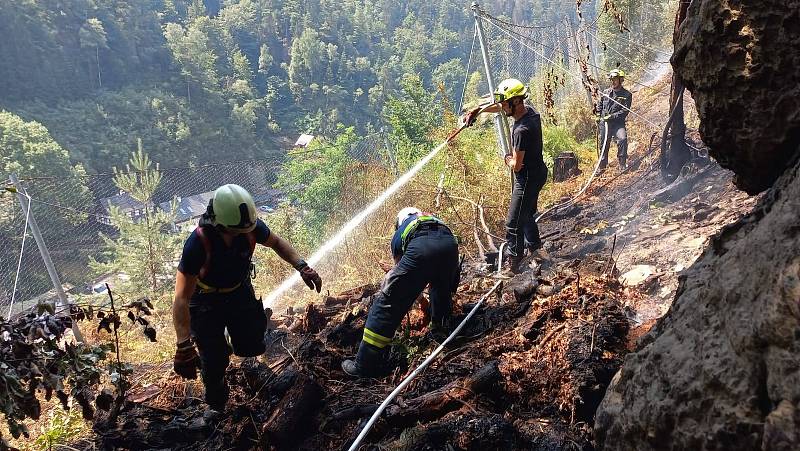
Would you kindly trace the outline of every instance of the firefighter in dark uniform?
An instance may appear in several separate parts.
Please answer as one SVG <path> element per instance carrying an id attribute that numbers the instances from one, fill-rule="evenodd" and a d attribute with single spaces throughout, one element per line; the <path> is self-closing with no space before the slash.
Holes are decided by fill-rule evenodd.
<path id="1" fill-rule="evenodd" d="M 264 335 L 267 321 L 261 301 L 256 298 L 251 282 L 251 259 L 257 243 L 272 248 L 281 258 L 295 267 L 309 287 L 319 292 L 321 288 L 321 277 L 303 261 L 290 243 L 271 232 L 264 222 L 257 218 L 255 204 L 249 193 L 239 185 L 229 184 L 217 189 L 197 227 L 186 241 L 177 271 L 173 315 L 177 346 L 174 362 L 174 371 L 184 378 L 195 379 L 200 368 L 205 391 L 205 400 L 212 410 L 223 411 L 228 397 L 228 389 L 224 376 L 231 352 L 240 357 L 255 357 L 265 352 Z M 226 328 L 230 339 L 230 346 L 225 335 Z"/>
<path id="2" fill-rule="evenodd" d="M 391 250 L 396 265 L 386 275 L 383 287 L 375 297 L 369 311 L 361 343 L 356 358 L 342 362 L 342 369 L 349 375 L 356 377 L 375 377 L 382 374 L 386 350 L 403 318 L 427 285 L 429 286 L 431 329 L 449 331 L 451 324 L 452 295 L 458 286 L 459 272 L 457 240 L 448 227 L 441 220 L 414 207 L 408 207 L 400 210 L 395 224 L 397 228 L 391 243 Z"/>
<path id="3" fill-rule="evenodd" d="M 603 92 L 597 107 L 599 118 L 598 130 L 600 143 L 605 146 L 601 149 L 601 158 L 599 164 L 600 170 L 605 169 L 608 163 L 608 154 L 612 140 L 617 142 L 617 157 L 621 171 L 627 169 L 627 151 L 628 143 L 626 125 L 625 121 L 632 104 L 632 93 L 623 87 L 625 72 L 618 69 L 613 69 L 608 76 L 613 86 Z"/>
<path id="4" fill-rule="evenodd" d="M 541 119 L 539 113 L 531 106 L 524 104 L 528 94 L 528 87 L 516 79 L 506 79 L 499 84 L 494 94 L 495 105 L 484 108 L 477 108 L 469 112 L 464 120 L 467 125 L 473 124 L 481 112 L 496 113 L 502 111 L 505 115 L 513 118 L 511 152 L 505 156 L 505 163 L 514 173 L 513 189 L 506 222 L 507 260 L 511 272 L 518 273 L 524 269 L 521 264 L 526 250 L 533 255 L 543 245 L 535 219 L 538 206 L 539 193 L 547 181 L 548 171 L 543 158 L 543 143 Z"/>

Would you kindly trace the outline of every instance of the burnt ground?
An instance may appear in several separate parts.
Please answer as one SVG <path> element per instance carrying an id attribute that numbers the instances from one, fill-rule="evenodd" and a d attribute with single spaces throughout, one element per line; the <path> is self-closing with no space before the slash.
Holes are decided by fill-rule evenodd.
<path id="1" fill-rule="evenodd" d="M 706 238 L 752 205 L 754 201 L 734 194 L 728 173 L 703 160 L 694 163 L 683 186 L 691 189 L 662 191 L 657 171 L 649 171 L 646 158 L 631 172 L 620 175 L 609 169 L 577 205 L 542 221 L 542 234 L 548 236 L 549 259 L 504 283 L 502 291 L 489 297 L 460 337 L 398 397 L 369 434 L 363 449 L 524 449 L 528 450 L 593 449 L 592 430 L 594 413 L 610 381 L 637 338 L 670 306 L 680 271 L 696 258 Z M 199 383 L 187 384 L 170 375 L 155 385 L 134 388 L 117 422 L 95 424 L 95 446 L 102 449 L 345 449 L 384 397 L 437 346 L 425 334 L 425 319 L 416 308 L 404 322 L 391 354 L 391 374 L 379 379 L 352 381 L 340 369 L 341 360 L 355 354 L 375 287 L 367 286 L 327 299 L 325 304 L 275 318 L 266 358 L 233 362 L 227 376 L 233 392 L 225 413 L 218 419 L 205 418 Z M 461 316 L 495 283 L 487 264 L 470 262 L 454 302 Z M 619 277 L 638 265 L 649 267 L 637 276 Z"/>
<path id="2" fill-rule="evenodd" d="M 542 220 L 540 226 L 543 236 L 550 236 L 545 248 L 556 259 L 581 258 L 597 253 L 606 260 L 614 250 L 615 274 L 627 289 L 623 303 L 636 331 L 632 340 L 644 333 L 669 309 L 675 294 L 681 273 L 697 259 L 711 236 L 751 211 L 759 199 L 736 189 L 732 181 L 732 174 L 710 159 L 696 158 L 686 165 L 682 174 L 674 183 L 668 184 L 661 178 L 658 167 L 658 148 L 651 152 L 646 145 L 634 143 L 635 149 L 632 154 L 633 167 L 624 174 L 612 166 L 597 179 L 577 203 Z M 692 144 L 702 148 L 699 138 L 695 135 Z"/>
<path id="3" fill-rule="evenodd" d="M 462 333 L 389 407 L 371 431 L 361 449 L 437 450 L 517 449 L 531 450 L 594 449 L 592 433 L 595 411 L 625 354 L 636 347 L 636 342 L 670 307 L 681 274 L 699 255 L 707 238 L 749 211 L 757 201 L 735 190 L 729 173 L 704 157 L 692 160 L 676 183 L 668 186 L 659 176 L 657 156 L 641 138 L 631 144 L 631 170 L 621 174 L 613 165 L 598 177 L 578 203 L 543 219 L 539 226 L 546 241 L 546 257 L 526 272 L 504 282 L 503 290 L 490 296 Z M 274 317 L 265 358 L 234 361 L 226 374 L 233 391 L 226 410 L 219 419 L 204 418 L 201 385 L 166 375 L 156 384 L 134 386 L 116 422 L 96 422 L 94 447 L 105 449 L 346 449 L 385 396 L 438 345 L 425 336 L 425 319 L 415 308 L 403 324 L 392 349 L 387 377 L 354 381 L 341 372 L 340 361 L 355 354 L 375 286 L 366 286 L 326 299 L 326 304 Z M 456 313 L 464 315 L 496 281 L 485 263 L 470 260 L 454 301 Z"/>
<path id="4" fill-rule="evenodd" d="M 490 296 L 462 334 L 442 355 L 406 389 L 371 431 L 364 449 L 479 449 L 591 449 L 591 426 L 595 411 L 624 354 L 629 326 L 620 301 L 624 288 L 596 267 L 584 267 L 584 262 L 575 260 L 562 262 L 549 261 L 504 283 L 503 289 Z M 249 359 L 230 366 L 227 377 L 234 390 L 223 418 L 212 421 L 204 419 L 201 401 L 181 393 L 183 383 L 173 378 L 151 388 L 134 390 L 116 424 L 99 423 L 94 427 L 99 448 L 160 449 L 339 449 L 348 445 L 386 394 L 437 345 L 425 336 L 423 315 L 415 309 L 404 322 L 398 342 L 392 349 L 392 371 L 386 378 L 352 381 L 340 370 L 341 359 L 355 354 L 374 286 L 328 299 L 325 307 L 312 306 L 298 315 L 279 318 L 282 324 L 270 333 L 268 359 Z M 455 300 L 461 315 L 495 282 L 480 264 L 469 268 Z"/>

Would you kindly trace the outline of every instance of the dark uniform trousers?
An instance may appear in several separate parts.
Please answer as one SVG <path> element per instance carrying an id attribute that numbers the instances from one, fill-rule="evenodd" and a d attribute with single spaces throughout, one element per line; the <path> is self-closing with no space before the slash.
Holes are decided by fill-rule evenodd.
<path id="1" fill-rule="evenodd" d="M 605 168 L 608 163 L 608 153 L 610 149 L 611 140 L 616 141 L 617 145 L 617 156 L 618 160 L 621 165 L 625 163 L 627 159 L 627 150 L 628 144 L 625 120 L 611 120 L 600 123 L 599 132 L 599 138 L 601 145 L 605 144 L 602 150 L 600 162 L 600 168 Z M 608 134 L 605 138 L 605 128 L 608 128 Z"/>
<path id="2" fill-rule="evenodd" d="M 514 173 L 514 184 L 506 222 L 506 234 L 508 254 L 515 257 L 523 257 L 525 248 L 538 249 L 542 244 L 535 218 L 538 206 L 538 196 L 547 179 L 547 169 L 545 165 L 539 168 L 528 168 L 524 167 L 518 172 Z"/>
<path id="3" fill-rule="evenodd" d="M 403 318 L 427 284 L 430 284 L 429 293 L 431 308 L 431 318 L 434 323 L 440 323 L 450 317 L 452 294 L 458 271 L 458 247 L 455 237 L 446 226 L 434 223 L 427 223 L 419 226 L 410 239 L 403 255 L 397 265 L 387 274 L 384 287 L 374 299 L 366 321 L 364 337 L 360 347 L 372 347 L 374 351 L 381 350 L 389 345 Z M 364 350 L 360 349 L 358 354 L 362 354 Z"/>
<path id="4" fill-rule="evenodd" d="M 230 293 L 212 293 L 204 294 L 196 292 L 190 300 L 190 330 L 199 352 L 202 366 L 201 370 L 202 380 L 206 390 L 206 401 L 211 407 L 223 408 L 228 396 L 228 389 L 224 379 L 225 371 L 228 365 L 231 352 L 240 357 L 254 357 L 265 353 L 264 335 L 266 331 L 266 317 L 261 302 L 256 299 L 252 285 L 247 281 Z M 225 335 L 226 327 L 231 341 L 230 346 Z"/>

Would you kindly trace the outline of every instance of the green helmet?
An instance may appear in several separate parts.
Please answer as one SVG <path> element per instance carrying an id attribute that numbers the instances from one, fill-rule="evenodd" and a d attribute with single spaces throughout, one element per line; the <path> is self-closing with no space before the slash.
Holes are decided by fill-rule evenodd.
<path id="1" fill-rule="evenodd" d="M 620 69 L 614 69 L 610 71 L 608 75 L 608 79 L 610 80 L 616 77 L 625 78 L 626 75 L 624 71 Z"/>
<path id="2" fill-rule="evenodd" d="M 502 81 L 498 86 L 494 93 L 494 98 L 495 102 L 501 102 L 516 97 L 527 97 L 528 91 L 527 86 L 517 79 L 510 78 Z"/>
<path id="3" fill-rule="evenodd" d="M 257 216 L 255 204 L 253 199 L 247 190 L 236 184 L 226 184 L 215 190 L 212 202 L 212 207 L 214 215 L 212 224 L 224 227 L 229 230 L 244 233 L 252 231 L 256 227 Z"/>

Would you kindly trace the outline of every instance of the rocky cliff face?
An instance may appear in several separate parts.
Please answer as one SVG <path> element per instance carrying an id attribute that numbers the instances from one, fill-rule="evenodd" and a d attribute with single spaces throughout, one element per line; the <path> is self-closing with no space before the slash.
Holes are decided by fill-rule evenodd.
<path id="1" fill-rule="evenodd" d="M 711 147 L 711 154 L 722 166 L 735 171 L 737 186 L 751 194 L 768 189 L 800 152 L 800 35 L 800 0 L 693 0 L 676 42 L 673 63 L 674 70 L 680 74 L 695 100 L 701 120 L 700 129 L 704 142 Z"/>
<path id="2" fill-rule="evenodd" d="M 773 1 L 743 0 L 694 0 L 680 32 L 673 63 L 695 98 L 701 120 L 701 131 L 715 158 L 737 174 L 737 185 L 751 194 L 772 187 L 752 215 L 722 230 L 693 266 L 684 273 L 672 307 L 643 340 L 638 351 L 629 355 L 607 392 L 596 415 L 595 434 L 599 448 L 626 450 L 668 449 L 717 450 L 800 450 L 800 162 L 800 0 Z"/>
<path id="3" fill-rule="evenodd" d="M 639 450 L 654 449 L 795 450 L 800 446 L 800 224 L 800 164 L 784 175 L 752 215 L 728 227 L 713 239 L 710 246 L 681 280 L 676 299 L 671 309 L 643 339 L 645 346 L 629 355 L 608 390 L 596 416 L 596 436 L 601 449 Z"/>

